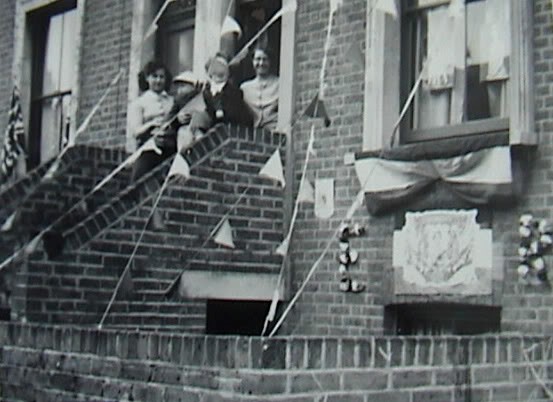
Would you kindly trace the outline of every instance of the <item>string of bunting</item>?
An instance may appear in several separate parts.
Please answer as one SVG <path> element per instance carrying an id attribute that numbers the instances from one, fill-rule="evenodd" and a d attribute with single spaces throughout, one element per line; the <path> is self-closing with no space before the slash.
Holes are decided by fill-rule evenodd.
<path id="1" fill-rule="evenodd" d="M 351 219 L 358 208 L 362 205 L 364 197 L 364 189 L 374 171 L 374 167 L 367 175 L 364 183 L 362 183 L 361 188 L 347 212 L 346 215 L 327 242 L 321 254 L 313 264 L 304 280 L 267 337 L 274 336 L 297 301 L 311 278 L 328 251 L 336 235 L 340 233 L 346 221 Z M 421 72 L 407 99 L 397 120 L 392 134 L 390 146 L 393 145 L 396 130 L 410 105 L 419 87 L 423 76 Z M 369 15 L 375 8 L 390 15 L 397 19 L 397 8 L 394 0 L 376 0 L 376 3 L 372 3 L 372 7 L 369 11 Z M 317 95 L 312 102 L 314 113 L 314 117 L 324 117 L 323 113 L 317 116 L 317 110 L 325 111 L 323 102 Z M 274 296 L 264 327 L 263 332 L 265 332 L 269 321 L 271 321 L 275 314 L 277 301 Z M 331 0 L 330 19 L 342 3 L 341 1 Z M 324 70 L 320 75 L 321 82 L 319 88 L 323 89 Z M 331 40 L 327 34 L 327 41 Z M 360 58 L 356 57 L 354 61 Z M 327 122 L 325 119 L 325 126 Z"/>
<path id="2" fill-rule="evenodd" d="M 169 182 L 172 177 L 182 177 L 186 179 L 190 177 L 190 168 L 188 164 L 181 154 L 177 153 L 174 158 L 168 173 L 158 192 L 157 196 L 153 204 L 149 214 L 144 224 L 140 234 L 135 244 L 134 248 L 124 269 L 119 279 L 115 289 L 98 326 L 100 328 L 102 327 L 113 304 L 120 288 L 125 279 L 130 273 L 130 268 L 133 260 L 137 252 L 148 225 L 153 215 Z"/>
<path id="3" fill-rule="evenodd" d="M 56 157 L 53 163 L 39 182 L 37 186 L 45 180 L 51 178 L 59 168 L 63 156 L 69 149 L 75 145 L 76 138 L 86 130 L 90 123 L 93 116 L 98 112 L 99 108 L 113 88 L 118 82 L 125 70 L 120 70 L 110 83 L 76 131 L 74 136 Z M 17 250 L 0 264 L 0 271 L 6 267 L 16 259 L 23 254 L 29 254 L 35 251 L 40 241 L 47 232 L 52 230 L 56 225 L 60 223 L 64 216 L 62 216 L 49 225 L 35 236 L 25 245 Z M 66 214 L 82 206 L 83 201 L 105 184 L 108 180 L 104 179 L 103 181 L 94 187 L 94 189 L 84 196 L 80 201 L 73 205 Z M 2 231 L 6 231 L 11 230 L 18 214 L 17 208 L 6 220 L 0 229 Z M 32 195 L 32 190 L 19 205 L 23 205 Z M 137 156 L 129 158 L 129 163 L 135 160 Z M 114 177 L 113 173 L 109 178 Z M 151 147 L 151 144 L 146 145 Z"/>

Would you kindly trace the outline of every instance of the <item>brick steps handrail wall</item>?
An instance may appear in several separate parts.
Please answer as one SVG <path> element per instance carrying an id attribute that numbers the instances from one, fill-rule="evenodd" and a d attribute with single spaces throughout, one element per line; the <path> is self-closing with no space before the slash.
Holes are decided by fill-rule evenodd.
<path id="1" fill-rule="evenodd" d="M 253 183 L 250 198 L 246 198 L 248 205 L 240 205 L 238 214 L 246 213 L 246 219 L 234 219 L 237 249 L 231 252 L 211 243 L 204 254 L 212 255 L 217 267 L 233 266 L 235 271 L 274 273 L 279 269 L 282 257 L 273 253 L 282 238 L 282 191 L 274 181 L 258 177 L 258 171 L 275 150 L 282 146 L 285 136 L 245 128 L 220 126 L 197 143 L 183 156 L 191 166 L 191 178 L 172 181 L 164 193 L 158 209 L 166 216 L 167 230 L 147 229 L 135 256 L 131 272 L 134 286 L 132 292 L 119 295 L 117 300 L 157 302 L 160 307 L 158 326 L 168 325 L 173 328 L 179 324 L 184 331 L 197 331 L 200 322 L 198 314 L 185 314 L 180 317 L 171 312 L 171 303 L 164 298 L 163 290 L 172 282 L 199 248 L 200 244 L 244 188 Z M 168 160 L 134 184 L 130 185 L 64 234 L 66 244 L 62 255 L 49 259 L 40 251 L 31 254 L 25 266 L 18 274 L 16 290 L 13 294 L 12 309 L 18 317 L 34 322 L 69 323 L 80 325 L 97 324 L 128 261 L 151 208 L 151 201 L 161 186 L 171 164 Z M 148 311 L 139 316 L 140 309 L 131 311 L 124 320 L 119 313 L 114 320 L 109 317 L 105 325 L 127 323 L 129 328 L 142 327 L 153 328 L 156 322 Z M 201 268 L 216 269 L 205 265 L 205 256 L 198 255 L 193 261 Z M 269 204 L 259 203 L 255 198 L 266 197 L 270 199 Z M 248 222 L 259 223 L 259 227 L 248 227 Z M 188 315 L 191 325 L 184 325 Z M 253 212 L 258 216 L 257 220 L 250 217 Z M 196 299 L 180 303 L 197 303 Z"/>
<path id="2" fill-rule="evenodd" d="M 380 401 L 441 401 L 478 400 L 512 402 L 524 400 L 533 395 L 532 401 L 546 401 L 542 388 L 530 368 L 551 367 L 551 357 L 545 354 L 550 337 L 515 334 L 509 335 L 389 337 L 292 337 L 265 339 L 254 337 L 224 336 L 201 336 L 11 323 L 0 323 L 0 374 L 3 400 L 26 400 L 31 395 L 41 395 L 41 401 L 66 400 L 202 401 L 289 401 L 314 402 L 322 399 L 359 402 Z M 541 381 L 550 387 L 553 382 L 551 371 L 545 370 Z"/>

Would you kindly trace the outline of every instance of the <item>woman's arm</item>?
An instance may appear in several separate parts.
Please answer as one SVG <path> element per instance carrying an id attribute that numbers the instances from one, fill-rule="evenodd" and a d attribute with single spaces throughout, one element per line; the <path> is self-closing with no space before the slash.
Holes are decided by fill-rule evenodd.
<path id="1" fill-rule="evenodd" d="M 144 111 L 142 106 L 138 102 L 134 102 L 131 106 L 129 112 L 130 114 L 129 119 L 129 123 L 130 127 L 129 132 L 137 139 L 141 139 L 149 136 L 152 130 L 153 129 L 160 126 L 162 122 L 162 117 L 155 118 L 144 123 Z"/>

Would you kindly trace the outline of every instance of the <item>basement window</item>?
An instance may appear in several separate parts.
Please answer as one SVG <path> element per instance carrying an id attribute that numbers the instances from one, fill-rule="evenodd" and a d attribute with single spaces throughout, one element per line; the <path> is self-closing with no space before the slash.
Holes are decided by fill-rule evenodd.
<path id="1" fill-rule="evenodd" d="M 500 332 L 501 308 L 495 306 L 473 305 L 450 303 L 405 303 L 385 306 L 385 330 L 387 334 L 400 335 L 470 335 Z"/>
<path id="2" fill-rule="evenodd" d="M 257 336 L 261 335 L 265 319 L 269 309 L 270 301 L 258 301 L 224 300 L 208 299 L 207 304 L 206 333 L 214 335 L 234 335 Z"/>

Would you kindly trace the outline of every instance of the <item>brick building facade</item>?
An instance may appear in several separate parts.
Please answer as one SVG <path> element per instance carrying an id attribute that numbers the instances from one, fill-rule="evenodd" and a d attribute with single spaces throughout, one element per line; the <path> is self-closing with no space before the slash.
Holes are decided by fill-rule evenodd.
<path id="1" fill-rule="evenodd" d="M 430 36 L 416 40 L 415 29 L 429 30 L 435 18 L 427 9 L 446 2 L 400 0 L 396 17 L 378 7 L 379 0 L 343 0 L 330 18 L 327 0 L 298 0 L 297 11 L 284 14 L 267 36 L 277 44 L 280 91 L 279 134 L 229 126 L 215 130 L 184 155 L 193 173 L 190 179 L 170 181 L 159 204 L 166 228 L 146 231 L 132 266 L 132 288 L 116 299 L 103 330 L 95 329 L 123 272 L 170 165 L 167 161 L 137 183 L 129 184 L 129 169 L 122 170 L 103 191 L 94 191 L 85 215 L 71 208 L 125 158 L 128 101 L 138 96 L 136 73 L 154 55 L 173 65 L 190 67 L 202 74 L 205 58 L 214 51 L 212 37 L 201 21 L 214 21 L 231 8 L 249 36 L 256 29 L 247 12 L 267 21 L 277 8 L 265 1 L 236 1 L 237 5 L 212 0 L 171 2 L 153 37 L 143 38 L 163 1 L 150 0 L 8 0 L 0 19 L 0 94 L 0 130 L 6 126 L 9 95 L 14 84 L 21 88 L 28 144 L 35 152 L 24 177 L 0 190 L 0 220 L 19 210 L 17 229 L 0 234 L 0 253 L 3 261 L 47 227 L 64 236 L 63 252 L 51 254 L 44 246 L 5 267 L 4 292 L 14 322 L 0 326 L 0 338 L 4 340 L 2 367 L 7 400 L 53 400 L 57 397 L 93 400 L 208 400 L 391 401 L 527 400 L 548 400 L 551 357 L 547 337 L 553 327 L 552 296 L 549 280 L 529 282 L 519 274 L 519 216 L 528 212 L 538 219 L 553 220 L 550 205 L 551 83 L 553 13 L 549 0 L 504 0 L 510 14 L 507 83 L 508 102 L 482 120 L 457 120 L 455 106 L 470 116 L 471 76 L 457 68 L 447 86 L 452 129 L 429 131 L 411 111 L 395 131 L 393 126 L 417 77 L 406 61 L 418 58 L 412 43 L 432 49 Z M 344 220 L 361 189 L 363 162 L 378 160 L 401 163 L 447 159 L 499 148 L 507 150 L 507 159 L 500 160 L 512 174 L 508 195 L 483 201 L 480 193 L 468 201 L 447 185 L 432 183 L 421 192 L 399 204 L 388 198 L 389 208 L 374 212 L 370 191 L 351 219 Z M 465 225 L 489 241 L 469 247 L 476 277 L 486 283 L 482 292 L 453 286 L 444 291 L 403 282 L 399 265 L 410 220 L 438 210 L 449 220 L 475 208 L 478 217 Z M 66 154 L 53 181 L 40 180 L 55 154 L 40 145 L 30 122 L 34 103 L 70 93 L 72 103 L 63 111 L 70 124 L 61 135 L 72 136 L 120 70 L 123 77 L 113 86 L 74 148 Z M 36 89 L 36 51 L 37 29 L 44 21 L 74 10 L 73 62 L 59 75 L 70 74 L 69 85 L 51 93 Z M 305 176 L 313 184 L 333 178 L 331 217 L 321 218 L 312 203 L 301 203 L 287 258 L 274 254 L 289 225 L 313 126 L 315 142 Z M 302 292 L 275 339 L 204 336 L 200 334 L 257 334 L 268 309 L 281 265 L 287 267 L 277 319 L 299 288 Z M 349 266 L 350 275 L 366 287 L 361 293 L 340 291 L 338 227 L 344 222 L 366 228 L 365 234 L 349 238 L 350 247 L 359 253 L 358 263 Z M 205 240 L 207 235 L 244 190 L 248 193 L 230 217 L 237 248 L 230 251 Z M 257 177 L 257 172 L 276 149 L 283 156 L 287 186 Z M 463 2 L 463 14 L 446 18 L 465 18 L 464 31 L 453 24 L 450 31 L 474 45 L 473 9 L 496 0 Z M 322 64 L 324 68 L 324 103 L 332 124 L 300 115 L 320 91 Z M 185 297 L 168 299 L 163 292 L 183 270 Z M 23 391 L 33 372 L 43 381 L 43 390 Z M 304 288 L 303 282 L 320 256 L 324 255 Z M 149 367 L 135 367 L 137 359 L 157 362 Z M 423 99 L 417 97 L 411 109 L 423 110 Z M 457 84 L 466 96 L 456 105 Z M 171 54 L 173 40 L 178 41 L 178 58 Z M 466 230 L 458 223 L 446 236 Z M 505 77 L 478 81 L 504 84 Z M 495 60 L 477 61 L 487 69 Z M 419 237 L 430 241 L 418 223 Z M 57 372 L 56 380 L 46 374 L 48 368 Z M 203 366 L 209 380 L 197 375 Z M 484 174 L 501 170 L 494 164 Z M 282 8 L 294 2 L 282 0 Z M 553 263 L 546 253 L 545 265 Z"/>

